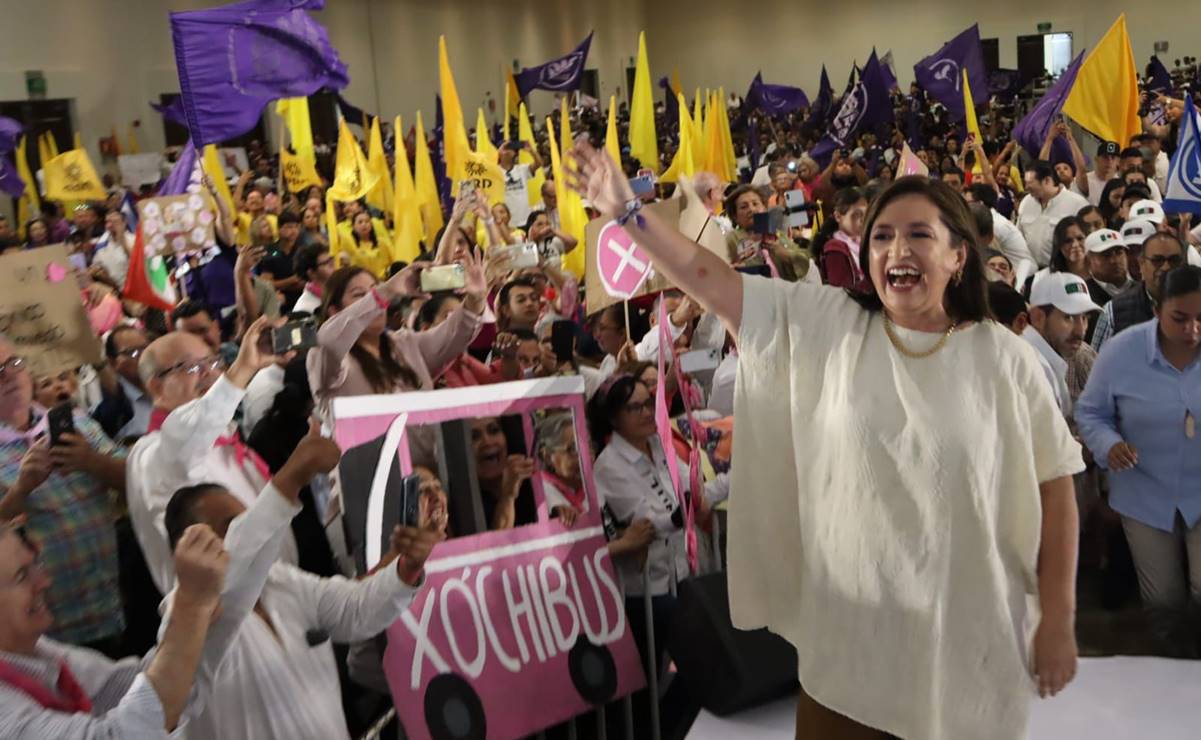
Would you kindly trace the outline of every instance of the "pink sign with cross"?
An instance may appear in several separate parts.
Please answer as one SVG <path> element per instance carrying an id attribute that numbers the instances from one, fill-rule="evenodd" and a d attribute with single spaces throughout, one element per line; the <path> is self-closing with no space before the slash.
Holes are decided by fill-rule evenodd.
<path id="1" fill-rule="evenodd" d="M 648 279 L 652 269 L 650 259 L 638 246 L 626 231 L 613 220 L 602 228 L 598 235 L 596 257 L 599 276 L 606 291 L 612 296 L 623 299 L 628 299 L 635 295 L 644 282 Z"/>

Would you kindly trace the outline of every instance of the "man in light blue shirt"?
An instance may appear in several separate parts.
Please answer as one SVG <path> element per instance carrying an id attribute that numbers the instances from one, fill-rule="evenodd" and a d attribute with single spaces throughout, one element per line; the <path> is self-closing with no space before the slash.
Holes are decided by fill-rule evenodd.
<path id="1" fill-rule="evenodd" d="M 1095 364 L 1085 390 L 1077 402 L 1075 414 L 1079 432 L 1100 466 L 1109 471 L 1111 506 L 1121 514 L 1138 573 L 1145 606 L 1181 606 L 1188 598 L 1182 542 L 1187 546 L 1193 600 L 1201 600 L 1201 432 L 1195 419 L 1201 415 L 1201 278 L 1200 270 L 1190 278 L 1199 286 L 1186 296 L 1172 297 L 1166 288 L 1158 313 L 1160 318 L 1134 326 L 1107 341 Z"/>

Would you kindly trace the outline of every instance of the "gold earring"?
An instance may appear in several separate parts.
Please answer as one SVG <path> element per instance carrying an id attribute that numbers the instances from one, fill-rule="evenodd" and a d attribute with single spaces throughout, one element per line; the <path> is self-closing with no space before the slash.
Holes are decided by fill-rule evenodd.
<path id="1" fill-rule="evenodd" d="M 954 280 L 955 285 L 957 286 L 961 284 L 963 277 L 963 273 L 964 271 L 962 265 L 955 275 Z"/>

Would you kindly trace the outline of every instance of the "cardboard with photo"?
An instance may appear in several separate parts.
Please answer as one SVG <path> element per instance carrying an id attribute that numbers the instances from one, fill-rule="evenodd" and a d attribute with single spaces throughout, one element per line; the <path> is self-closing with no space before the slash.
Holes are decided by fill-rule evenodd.
<path id="1" fill-rule="evenodd" d="M 84 307 L 81 292 L 66 244 L 55 244 L 36 249 L 11 253 L 0 257 L 0 331 L 14 346 L 15 353 L 23 358 L 33 375 L 45 375 L 103 361 L 100 342 L 93 332 Z"/>
<path id="2" fill-rule="evenodd" d="M 335 399 L 333 407 L 335 437 L 344 451 L 337 476 L 349 545 L 362 553 L 360 567 L 370 568 L 386 553 L 387 533 L 404 510 L 405 478 L 420 497 L 416 513 L 420 526 L 442 530 L 448 538 L 436 546 L 425 567 L 426 582 L 410 607 L 389 630 L 384 666 L 402 725 L 411 739 L 446 737 L 448 711 L 471 728 L 471 737 L 514 737 L 532 734 L 640 689 L 646 683 L 625 615 L 620 583 L 609 557 L 592 472 L 584 413 L 583 381 L 578 375 L 431 392 Z M 512 517 L 499 506 L 498 488 L 510 466 L 530 475 L 520 490 Z M 557 516 L 566 505 L 579 512 L 569 528 Z"/>

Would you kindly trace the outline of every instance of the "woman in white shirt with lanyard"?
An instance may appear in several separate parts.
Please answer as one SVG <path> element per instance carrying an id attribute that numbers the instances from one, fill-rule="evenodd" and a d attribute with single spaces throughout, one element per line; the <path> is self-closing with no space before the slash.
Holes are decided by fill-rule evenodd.
<path id="1" fill-rule="evenodd" d="M 569 184 L 634 237 L 662 275 L 720 317 L 739 344 L 735 415 L 739 418 L 728 546 L 731 617 L 739 628 L 767 627 L 796 645 L 801 683 L 796 738 L 1017 738 L 1025 735 L 1031 697 L 1058 693 L 1075 675 L 1074 609 L 1078 521 L 1071 475 L 1084 469 L 1081 453 L 1052 397 L 1031 347 L 990 318 L 973 218 L 960 195 L 945 184 L 922 177 L 901 177 L 875 200 L 866 217 L 860 267 L 870 280 L 870 293 L 858 293 L 740 275 L 717 255 L 693 243 L 635 199 L 624 176 L 607 154 L 580 142 L 573 153 L 578 168 L 568 172 Z"/>

